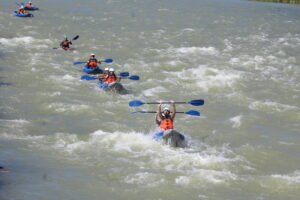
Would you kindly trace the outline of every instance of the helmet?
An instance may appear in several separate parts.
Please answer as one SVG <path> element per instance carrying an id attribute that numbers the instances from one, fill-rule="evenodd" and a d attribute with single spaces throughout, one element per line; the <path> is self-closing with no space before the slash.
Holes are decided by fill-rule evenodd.
<path id="1" fill-rule="evenodd" d="M 170 113 L 170 109 L 167 107 L 166 107 L 162 110 L 165 111 L 169 111 Z"/>
<path id="2" fill-rule="evenodd" d="M 89 56 L 95 56 L 95 54 L 93 53 Z"/>
<path id="3" fill-rule="evenodd" d="M 25 7 L 22 5 L 21 8 L 22 9 Z"/>
<path id="4" fill-rule="evenodd" d="M 109 71 L 109 68 L 105 68 L 105 71 Z"/>
<path id="5" fill-rule="evenodd" d="M 114 69 L 112 68 L 109 69 L 110 72 L 114 72 Z"/>

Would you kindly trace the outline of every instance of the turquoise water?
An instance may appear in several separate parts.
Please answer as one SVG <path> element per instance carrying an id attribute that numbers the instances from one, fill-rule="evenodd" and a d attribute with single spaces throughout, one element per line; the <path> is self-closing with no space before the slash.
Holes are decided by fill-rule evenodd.
<path id="1" fill-rule="evenodd" d="M 121 1 L 103 0 L 33 1 L 41 10 L 34 13 L 35 17 L 24 19 L 10 15 L 17 8 L 13 1 L 2 0 L 0 4 L 0 84 L 1 111 L 0 124 L 0 166 L 4 167 L 0 172 L 0 199 L 73 199 L 216 199 L 265 199 L 298 199 L 300 194 L 300 124 L 299 84 L 300 76 L 300 64 L 299 6 L 282 4 L 263 3 L 235 0 L 191 0 L 187 1 L 167 0 L 159 2 L 125 0 Z M 174 149 L 150 139 L 156 129 L 153 114 L 129 114 L 136 110 L 156 110 L 156 105 L 146 105 L 135 109 L 128 107 L 128 102 L 137 99 L 146 102 L 160 100 L 188 101 L 194 99 L 205 99 L 205 106 L 178 105 L 176 110 L 185 111 L 193 109 L 201 112 L 201 118 L 177 114 L 174 127 L 188 137 L 188 147 L 184 149 Z M 72 65 L 73 61 L 86 61 L 91 53 L 95 53 L 98 59 L 112 58 L 115 62 L 101 66 L 115 68 L 118 72 L 127 71 L 142 78 L 138 81 L 121 80 L 130 93 L 126 95 L 107 93 L 98 88 L 96 81 L 80 81 L 83 66 Z M 63 38 L 66 34 L 70 38 L 81 35 L 74 43 L 75 51 L 53 50 Z"/>

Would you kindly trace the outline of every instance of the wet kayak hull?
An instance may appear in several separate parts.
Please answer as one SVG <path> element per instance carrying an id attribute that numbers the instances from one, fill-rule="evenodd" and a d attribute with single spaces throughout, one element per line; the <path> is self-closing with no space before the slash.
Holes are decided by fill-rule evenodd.
<path id="1" fill-rule="evenodd" d="M 187 144 L 185 136 L 181 133 L 173 129 L 170 129 L 163 132 L 156 133 L 153 135 L 153 139 L 158 140 L 162 140 L 164 144 L 169 145 L 169 146 L 177 148 L 178 147 L 183 148 L 187 146 Z"/>
<path id="2" fill-rule="evenodd" d="M 22 14 L 20 14 L 16 11 L 15 10 L 13 14 L 18 17 L 34 17 L 34 15 L 30 13 Z"/>
<path id="3" fill-rule="evenodd" d="M 99 66 L 95 68 L 88 68 L 88 66 L 86 65 L 84 65 L 83 71 L 89 74 L 102 74 L 103 72 L 103 70 Z"/>
<path id="4" fill-rule="evenodd" d="M 127 92 L 123 85 L 119 82 L 114 82 L 109 84 L 105 83 L 102 83 L 100 80 L 98 83 L 99 87 L 105 91 L 110 92 L 114 92 L 120 94 L 126 94 Z"/>

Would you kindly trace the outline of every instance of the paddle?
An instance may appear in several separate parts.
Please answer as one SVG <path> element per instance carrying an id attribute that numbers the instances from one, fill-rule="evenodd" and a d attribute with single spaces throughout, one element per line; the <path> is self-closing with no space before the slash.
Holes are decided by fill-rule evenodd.
<path id="1" fill-rule="evenodd" d="M 136 107 L 140 106 L 144 104 L 161 104 L 158 102 L 143 102 L 138 100 L 134 100 L 130 102 L 129 101 L 129 106 L 132 107 Z M 173 102 L 176 104 L 190 104 L 194 106 L 200 106 L 204 104 L 204 100 L 200 99 L 198 100 L 192 100 L 188 102 Z M 163 104 L 171 104 L 171 102 L 160 102 Z"/>
<path id="2" fill-rule="evenodd" d="M 190 110 L 186 112 L 176 112 L 176 114 L 179 113 L 183 113 L 188 115 L 199 116 L 200 116 L 200 112 L 199 112 L 195 110 Z M 133 111 L 135 112 L 131 112 L 131 114 L 142 113 L 158 113 L 155 111 Z"/>
<path id="3" fill-rule="evenodd" d="M 99 62 L 112 63 L 113 61 L 113 59 L 104 59 L 106 60 L 102 60 Z M 79 61 L 78 62 L 74 62 L 73 65 L 75 65 L 87 63 L 88 62 Z"/>
<path id="4" fill-rule="evenodd" d="M 78 39 L 79 37 L 79 35 L 77 35 L 69 42 L 71 42 Z M 52 49 L 59 49 L 61 47 L 55 47 Z"/>
<path id="5" fill-rule="evenodd" d="M 135 75 L 133 75 L 129 77 L 122 77 L 122 79 L 126 79 L 135 80 L 139 80 L 139 76 Z"/>
<path id="6" fill-rule="evenodd" d="M 17 5 L 21 7 L 22 6 L 24 6 L 24 3 L 18 3 L 16 2 Z"/>
<path id="7" fill-rule="evenodd" d="M 129 72 L 121 72 L 119 75 L 119 76 L 124 77 L 128 77 L 129 76 Z"/>
<path id="8" fill-rule="evenodd" d="M 97 76 L 83 75 L 82 77 L 81 75 L 81 80 L 95 80 L 99 78 Z M 126 77 L 120 77 L 123 79 L 138 80 L 139 80 L 139 76 L 133 75 L 134 76 Z"/>

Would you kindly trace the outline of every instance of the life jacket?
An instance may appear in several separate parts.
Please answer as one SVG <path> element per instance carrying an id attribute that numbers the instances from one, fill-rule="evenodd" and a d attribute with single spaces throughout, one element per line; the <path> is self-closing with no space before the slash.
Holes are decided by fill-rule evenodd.
<path id="1" fill-rule="evenodd" d="M 31 8 L 34 6 L 31 4 L 27 4 L 26 7 Z"/>
<path id="2" fill-rule="evenodd" d="M 88 68 L 93 68 L 97 67 L 97 59 L 90 59 L 87 65 L 90 67 Z"/>
<path id="3" fill-rule="evenodd" d="M 19 14 L 25 14 L 25 13 L 24 9 L 19 9 Z"/>
<path id="4" fill-rule="evenodd" d="M 66 46 L 65 47 L 69 46 L 69 41 L 63 41 L 62 46 Z"/>
<path id="5" fill-rule="evenodd" d="M 108 84 L 109 84 L 116 81 L 117 79 L 118 78 L 114 75 L 108 75 L 108 76 L 105 82 Z"/>
<path id="6" fill-rule="evenodd" d="M 160 124 L 160 128 L 165 129 L 163 130 L 172 129 L 174 128 L 173 123 L 173 122 L 170 118 L 166 118 L 162 120 Z"/>

